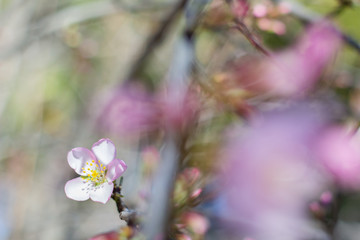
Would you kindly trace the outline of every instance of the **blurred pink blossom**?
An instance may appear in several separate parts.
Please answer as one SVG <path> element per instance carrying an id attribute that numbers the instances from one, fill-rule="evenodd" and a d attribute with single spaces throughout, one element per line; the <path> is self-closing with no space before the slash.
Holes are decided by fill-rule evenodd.
<path id="1" fill-rule="evenodd" d="M 253 8 L 253 14 L 254 16 L 259 18 L 264 17 L 266 16 L 268 12 L 267 8 L 268 7 L 264 4 L 258 3 L 260 4 L 256 4 Z"/>
<path id="2" fill-rule="evenodd" d="M 319 22 L 309 27 L 302 38 L 298 42 L 295 46 L 287 50 L 274 55 L 268 59 L 262 60 L 254 61 L 237 66 L 236 77 L 241 86 L 251 91 L 262 93 L 267 93 L 271 95 L 291 97 L 296 97 L 314 86 L 323 71 L 340 46 L 341 39 L 336 29 L 329 22 Z M 280 25 L 276 31 L 282 32 Z M 272 28 L 271 24 L 267 23 L 269 28 Z"/>
<path id="3" fill-rule="evenodd" d="M 305 213 L 306 203 L 320 192 L 323 187 L 322 177 L 315 167 L 317 163 L 312 161 L 311 146 L 315 137 L 320 131 L 323 125 L 322 117 L 309 110 L 295 108 L 290 111 L 281 112 L 281 111 L 265 114 L 254 123 L 247 127 L 232 129 L 221 158 L 225 160 L 224 170 L 222 174 L 225 204 L 225 209 L 222 214 L 225 220 L 232 222 L 244 233 L 253 236 L 257 239 L 266 239 L 289 240 L 303 239 L 318 233 L 312 228 Z"/>
<path id="4" fill-rule="evenodd" d="M 312 213 L 313 214 L 318 217 L 322 217 L 325 213 L 325 209 L 321 206 L 319 202 L 315 201 L 309 204 L 309 208 Z"/>
<path id="5" fill-rule="evenodd" d="M 202 193 L 202 189 L 200 188 L 197 189 L 191 194 L 191 198 L 196 198 Z"/>
<path id="6" fill-rule="evenodd" d="M 197 94 L 192 91 L 188 91 L 183 95 L 163 92 L 151 94 L 147 92 L 139 85 L 128 85 L 120 88 L 107 103 L 99 118 L 99 124 L 101 128 L 110 132 L 114 132 L 129 137 L 138 137 L 144 134 L 149 133 L 163 129 L 172 129 L 180 132 L 186 129 L 189 124 L 194 120 L 200 107 L 200 102 Z"/>
<path id="7" fill-rule="evenodd" d="M 279 3 L 277 7 L 279 12 L 282 14 L 287 14 L 291 12 L 291 8 L 290 4 L 284 1 L 283 1 Z"/>
<path id="8" fill-rule="evenodd" d="M 192 185 L 200 178 L 201 174 L 199 169 L 194 167 L 190 167 L 192 168 L 186 168 L 186 169 L 182 171 L 180 176 L 187 184 Z"/>
<path id="9" fill-rule="evenodd" d="M 159 126 L 159 120 L 160 112 L 159 108 L 151 94 L 147 93 L 142 86 L 133 84 L 135 85 L 129 85 L 123 86 L 116 91 L 112 98 L 108 102 L 103 110 L 99 119 L 100 124 L 105 130 L 109 130 L 111 132 L 115 132 L 122 135 L 129 136 L 137 135 L 156 130 Z"/>
<path id="10" fill-rule="evenodd" d="M 282 22 L 278 20 L 271 19 L 265 18 L 263 18 L 258 20 L 258 25 L 261 30 L 263 30 L 273 32 L 278 35 L 282 35 L 286 33 L 286 25 Z"/>
<path id="11" fill-rule="evenodd" d="M 90 198 L 94 201 L 98 202 L 105 203 L 110 199 L 114 186 L 113 181 L 115 180 L 123 174 L 127 168 L 127 166 L 123 160 L 116 159 L 116 150 L 114 144 L 108 139 L 101 139 L 92 146 L 92 151 L 82 147 L 74 148 L 69 152 L 67 157 L 70 167 L 74 169 L 76 173 L 80 175 L 79 177 L 68 181 L 65 186 L 65 193 L 68 198 L 78 201 L 84 201 Z"/>
<path id="12" fill-rule="evenodd" d="M 199 97 L 197 93 L 193 90 L 189 89 L 182 94 L 178 94 L 175 89 L 170 89 L 169 92 L 160 94 L 159 97 L 159 105 L 161 109 L 162 117 L 162 125 L 164 129 L 170 128 L 179 132 L 185 131 L 192 124 L 196 118 L 201 105 Z"/>
<path id="13" fill-rule="evenodd" d="M 330 204 L 333 200 L 333 193 L 329 191 L 326 191 L 322 193 L 320 197 L 320 202 L 324 204 Z"/>
<path id="14" fill-rule="evenodd" d="M 240 19 L 244 18 L 247 14 L 249 10 L 249 2 L 246 0 L 234 0 L 236 1 L 232 1 L 232 9 L 236 17 L 240 18 Z"/>
<path id="15" fill-rule="evenodd" d="M 176 234 L 176 239 L 179 240 L 192 240 L 190 236 L 186 234 L 178 234 L 177 236 Z"/>
<path id="16" fill-rule="evenodd" d="M 360 190 L 360 140 L 358 136 L 353 133 L 349 133 L 349 131 L 342 127 L 333 127 L 324 132 L 321 136 L 316 146 L 319 159 L 336 183 L 347 189 Z"/>
<path id="17" fill-rule="evenodd" d="M 119 233 L 118 233 L 114 231 L 111 232 L 100 234 L 89 239 L 90 240 L 118 240 L 119 238 Z"/>
<path id="18" fill-rule="evenodd" d="M 146 177 L 151 178 L 153 175 L 155 171 L 155 170 L 158 166 L 158 164 L 160 160 L 160 154 L 157 148 L 153 146 L 147 146 L 142 150 L 141 154 L 143 162 L 143 171 L 144 177 Z"/>
<path id="19" fill-rule="evenodd" d="M 202 235 L 205 234 L 209 227 L 209 222 L 206 217 L 196 212 L 187 212 L 182 216 L 182 220 L 187 227 L 188 228 L 193 232 L 196 234 Z"/>

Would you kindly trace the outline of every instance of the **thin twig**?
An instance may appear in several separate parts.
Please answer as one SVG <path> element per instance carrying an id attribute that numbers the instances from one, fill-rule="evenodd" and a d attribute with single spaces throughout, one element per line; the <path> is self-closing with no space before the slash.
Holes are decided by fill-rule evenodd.
<path id="1" fill-rule="evenodd" d="M 286 1 L 287 4 L 290 4 L 291 14 L 292 15 L 306 24 L 317 22 L 323 19 L 321 16 L 307 9 L 300 4 L 293 1 Z M 341 37 L 345 44 L 357 51 L 359 54 L 360 52 L 360 45 L 354 38 L 347 34 L 337 29 L 338 33 Z"/>
<path id="2" fill-rule="evenodd" d="M 173 22 L 181 11 L 184 9 L 186 4 L 188 0 L 181 0 L 175 6 L 172 10 L 164 19 L 158 28 L 155 32 L 147 41 L 143 50 L 138 58 L 133 65 L 133 66 L 129 72 L 128 76 L 125 81 L 133 81 L 143 69 L 149 57 L 155 48 L 159 45 L 160 45 L 163 40 L 166 33 L 170 27 Z"/>
<path id="3" fill-rule="evenodd" d="M 235 28 L 240 31 L 251 44 L 252 46 L 262 53 L 267 56 L 269 56 L 271 55 L 268 50 L 265 49 L 265 48 L 260 42 L 251 32 L 243 22 L 239 20 L 234 20 L 234 28 Z"/>

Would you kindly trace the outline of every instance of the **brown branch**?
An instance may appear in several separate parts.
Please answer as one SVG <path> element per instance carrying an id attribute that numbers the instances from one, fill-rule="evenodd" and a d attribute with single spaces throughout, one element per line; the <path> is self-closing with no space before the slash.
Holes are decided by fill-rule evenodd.
<path id="1" fill-rule="evenodd" d="M 139 215 L 135 210 L 131 209 L 128 208 L 125 204 L 122 199 L 121 191 L 122 187 L 121 185 L 122 181 L 122 177 L 119 185 L 115 184 L 111 198 L 115 201 L 119 215 L 120 219 L 125 221 L 129 227 L 137 227 L 139 223 L 138 217 Z"/>
<path id="2" fill-rule="evenodd" d="M 255 37 L 243 22 L 239 20 L 234 20 L 234 28 L 235 28 L 241 32 L 254 48 L 255 48 L 262 53 L 267 56 L 269 56 L 271 55 L 267 49 L 263 46 L 262 45 L 259 40 Z"/>

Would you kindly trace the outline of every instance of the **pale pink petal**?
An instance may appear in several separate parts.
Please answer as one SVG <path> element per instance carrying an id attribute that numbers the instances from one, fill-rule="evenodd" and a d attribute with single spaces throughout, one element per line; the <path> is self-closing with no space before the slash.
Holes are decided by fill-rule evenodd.
<path id="1" fill-rule="evenodd" d="M 127 166 L 123 160 L 116 159 L 112 161 L 108 166 L 106 177 L 108 181 L 113 181 L 123 174 L 127 168 Z"/>
<path id="2" fill-rule="evenodd" d="M 83 173 L 82 167 L 83 169 L 88 161 L 90 164 L 92 160 L 95 160 L 96 162 L 96 158 L 94 154 L 89 150 L 85 148 L 80 147 L 72 149 L 69 153 L 68 152 L 67 159 L 69 164 L 71 168 L 73 168 L 77 174 L 78 173 L 80 175 L 85 175 L 87 174 Z"/>
<path id="3" fill-rule="evenodd" d="M 93 188 L 90 192 L 90 196 L 91 200 L 105 204 L 110 198 L 112 194 L 114 186 L 112 182 L 108 182 L 104 183 L 97 188 Z"/>
<path id="4" fill-rule="evenodd" d="M 115 159 L 116 153 L 115 145 L 113 144 L 111 140 L 107 139 L 101 139 L 93 145 L 92 150 L 100 162 L 104 164 L 104 165 L 108 165 L 111 161 Z"/>
<path id="5" fill-rule="evenodd" d="M 87 183 L 80 177 L 73 179 L 68 181 L 65 186 L 65 192 L 67 197 L 74 200 L 79 201 L 84 201 L 88 199 L 89 199 L 89 193 L 86 188 L 87 188 Z"/>

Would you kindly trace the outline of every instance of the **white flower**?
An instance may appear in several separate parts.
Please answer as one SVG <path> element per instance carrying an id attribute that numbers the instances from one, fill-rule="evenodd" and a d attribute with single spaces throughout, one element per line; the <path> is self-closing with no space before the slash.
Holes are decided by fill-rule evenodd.
<path id="1" fill-rule="evenodd" d="M 127 166 L 123 160 L 116 159 L 116 150 L 114 145 L 110 139 L 101 139 L 93 145 L 91 151 L 86 148 L 79 147 L 72 149 L 68 154 L 67 159 L 70 166 L 72 168 L 81 176 L 79 177 L 68 181 L 65 186 L 65 193 L 68 198 L 78 201 L 84 201 L 90 198 L 91 200 L 105 204 L 110 199 L 114 186 L 113 181 L 122 175 L 127 168 Z"/>

